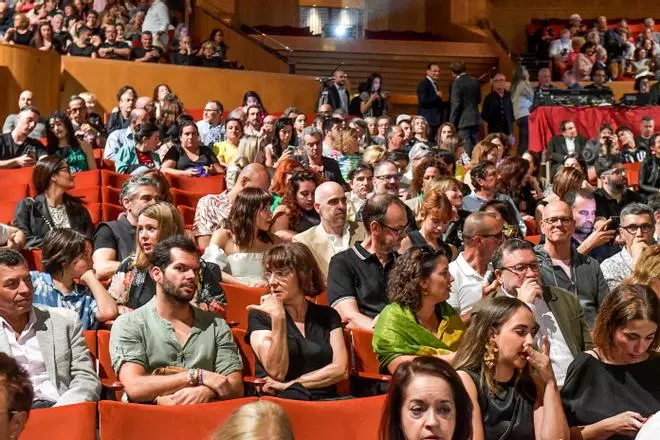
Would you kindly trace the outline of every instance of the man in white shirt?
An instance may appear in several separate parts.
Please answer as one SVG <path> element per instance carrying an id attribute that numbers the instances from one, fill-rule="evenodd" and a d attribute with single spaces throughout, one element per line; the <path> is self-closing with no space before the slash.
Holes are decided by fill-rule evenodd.
<path id="1" fill-rule="evenodd" d="M 592 344 L 590 333 L 584 319 L 584 314 L 576 297 L 568 292 L 558 287 L 543 285 L 540 276 L 540 266 L 531 243 L 520 239 L 510 239 L 500 246 L 493 256 L 492 262 L 497 279 L 501 286 L 495 296 L 503 295 L 516 297 L 527 304 L 532 311 L 539 328 L 536 335 L 538 347 L 542 345 L 542 339 L 545 335 L 550 343 L 550 358 L 559 388 L 563 385 L 567 369 L 577 353 L 591 348 Z"/>
<path id="2" fill-rule="evenodd" d="M 347 249 L 354 244 L 365 239 L 366 235 L 363 225 L 347 221 L 347 205 L 346 198 L 343 188 L 335 182 L 327 181 L 318 186 L 315 192 L 315 210 L 319 213 L 321 220 L 320 224 L 294 236 L 292 241 L 304 244 L 310 249 L 325 277 L 327 278 L 330 260 L 334 255 Z"/>
<path id="3" fill-rule="evenodd" d="M 496 291 L 500 283 L 496 280 L 489 283 L 487 279 L 488 267 L 493 254 L 503 240 L 503 223 L 494 214 L 485 212 L 474 212 L 466 218 L 463 229 L 464 249 L 458 256 L 456 260 L 449 263 L 449 272 L 454 280 L 451 285 L 450 296 L 447 301 L 461 316 L 465 321 L 469 321 L 472 306 Z"/>
<path id="4" fill-rule="evenodd" d="M 554 60 L 555 63 L 565 64 L 568 59 L 568 54 L 573 52 L 571 45 L 571 37 L 569 29 L 563 29 L 560 33 L 560 38 L 552 41 L 549 48 L 549 57 Z"/>
<path id="5" fill-rule="evenodd" d="M 58 308 L 38 309 L 31 304 L 34 292 L 27 263 L 20 253 L 12 249 L 0 248 L 0 351 L 10 355 L 24 368 L 29 372 L 34 392 L 33 408 L 39 408 L 72 404 L 90 401 L 99 401 L 101 384 L 94 370 L 90 354 L 83 337 L 81 324 L 75 311 Z"/>
<path id="6" fill-rule="evenodd" d="M 581 155 L 588 140 L 578 134 L 576 126 L 574 122 L 570 120 L 565 120 L 560 123 L 560 130 L 561 134 L 552 137 L 548 145 L 547 154 L 551 161 L 552 173 L 554 175 L 562 164 L 568 154 L 574 154 Z"/>
<path id="7" fill-rule="evenodd" d="M 154 45 L 166 48 L 168 43 L 168 31 L 170 24 L 169 10 L 165 2 L 161 0 L 152 0 L 151 4 L 146 14 L 142 27 L 142 32 L 147 31 L 151 32 L 154 37 Z"/>

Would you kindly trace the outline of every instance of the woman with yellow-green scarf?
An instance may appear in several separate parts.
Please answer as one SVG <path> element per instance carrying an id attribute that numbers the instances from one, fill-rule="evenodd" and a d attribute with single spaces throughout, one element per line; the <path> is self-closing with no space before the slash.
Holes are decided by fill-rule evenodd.
<path id="1" fill-rule="evenodd" d="M 451 363 L 466 326 L 452 307 L 446 303 L 449 295 L 452 278 L 448 270 L 449 261 L 444 252 L 425 248 L 411 248 L 397 260 L 397 264 L 390 275 L 388 286 L 388 296 L 391 303 L 383 309 L 376 321 L 373 342 L 373 348 L 378 358 L 381 370 L 392 374 L 401 363 L 417 356 L 428 355 L 434 356 Z"/>

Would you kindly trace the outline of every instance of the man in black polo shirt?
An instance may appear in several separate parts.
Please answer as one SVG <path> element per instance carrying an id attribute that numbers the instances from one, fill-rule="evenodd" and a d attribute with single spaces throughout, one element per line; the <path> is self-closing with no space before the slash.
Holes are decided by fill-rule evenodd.
<path id="1" fill-rule="evenodd" d="M 120 200 L 127 214 L 117 220 L 101 223 L 98 227 L 94 237 L 94 244 L 93 263 L 98 279 L 107 279 L 115 273 L 121 262 L 135 251 L 135 235 L 139 213 L 146 207 L 158 201 L 159 195 L 157 182 L 148 176 L 136 176 L 123 183 L 120 195 Z"/>
<path id="2" fill-rule="evenodd" d="M 631 191 L 628 187 L 627 171 L 623 166 L 621 158 L 618 156 L 611 155 L 599 157 L 596 161 L 594 165 L 597 175 L 602 184 L 602 188 L 599 188 L 594 191 L 594 195 L 596 202 L 596 217 L 605 219 L 619 216 L 622 208 L 631 203 L 646 203 L 645 197 L 635 191 Z"/>
<path id="3" fill-rule="evenodd" d="M 126 60 L 130 58 L 131 50 L 127 43 L 116 41 L 117 33 L 115 25 L 110 24 L 105 26 L 105 31 L 106 41 L 99 46 L 97 53 L 99 58 L 108 59 L 115 59 Z"/>
<path id="4" fill-rule="evenodd" d="M 374 319 L 388 303 L 386 291 L 388 274 L 394 265 L 397 255 L 395 251 L 399 246 L 408 226 L 405 205 L 396 196 L 381 194 L 369 198 L 362 210 L 362 220 L 368 236 L 363 242 L 357 243 L 352 247 L 333 256 L 329 266 L 327 293 L 329 304 L 338 311 L 342 319 L 348 321 L 348 328 L 372 329 Z"/>
<path id="5" fill-rule="evenodd" d="M 139 47 L 134 47 L 131 51 L 131 59 L 137 62 L 159 63 L 163 63 L 165 62 L 163 50 L 159 47 L 153 46 L 153 38 L 152 33 L 148 31 L 143 31 L 140 38 L 141 46 Z"/>
<path id="6" fill-rule="evenodd" d="M 39 120 L 40 113 L 35 107 L 26 107 L 19 112 L 17 117 L 16 124 L 13 130 L 0 136 L 0 168 L 17 168 L 33 166 L 38 158 L 46 154 L 42 144 L 35 140 L 28 137 L 36 125 Z"/>

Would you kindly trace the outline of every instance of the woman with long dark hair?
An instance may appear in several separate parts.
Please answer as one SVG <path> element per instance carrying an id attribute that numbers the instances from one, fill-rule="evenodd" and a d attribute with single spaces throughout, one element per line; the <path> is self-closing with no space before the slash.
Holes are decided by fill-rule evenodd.
<path id="1" fill-rule="evenodd" d="M 379 432 L 379 440 L 406 440 L 431 438 L 449 440 L 467 440 L 472 438 L 472 423 L 473 405 L 459 377 L 450 364 L 432 356 L 420 356 L 409 361 L 403 362 L 396 370 L 389 385 L 389 390 L 383 411 Z"/>
<path id="2" fill-rule="evenodd" d="M 382 90 L 382 77 L 377 73 L 372 73 L 361 86 L 361 92 L 359 96 L 360 100 L 360 111 L 363 117 L 379 117 L 387 114 L 387 110 L 389 94 Z"/>
<path id="3" fill-rule="evenodd" d="M 288 157 L 292 158 L 294 154 L 295 148 L 288 148 L 294 144 L 292 142 L 294 129 L 292 119 L 288 118 L 281 118 L 276 121 L 272 137 L 271 143 L 267 145 L 265 149 L 266 157 L 265 165 L 270 168 L 276 168 L 278 164 L 278 161 L 284 157 Z"/>
<path id="4" fill-rule="evenodd" d="M 176 145 L 172 146 L 165 156 L 161 169 L 166 174 L 179 175 L 193 177 L 203 177 L 222 173 L 222 169 L 216 157 L 211 149 L 199 143 L 199 135 L 197 127 L 194 121 L 185 121 L 180 128 L 180 145 Z"/>
<path id="5" fill-rule="evenodd" d="M 274 212 L 272 231 L 282 239 L 289 242 L 295 234 L 302 232 L 321 223 L 319 213 L 314 209 L 314 195 L 316 188 L 322 181 L 321 177 L 317 174 L 306 170 L 304 171 L 295 172 L 287 184 L 286 190 L 281 205 L 276 208 Z"/>
<path id="6" fill-rule="evenodd" d="M 206 249 L 203 258 L 219 265 L 225 273 L 229 274 L 239 283 L 251 285 L 266 285 L 263 281 L 263 254 L 280 240 L 270 232 L 272 216 L 270 209 L 272 198 L 269 193 L 259 188 L 245 188 L 237 196 L 232 206 L 225 227 L 214 232 L 209 245 Z"/>
<path id="7" fill-rule="evenodd" d="M 37 27 L 34 36 L 30 42 L 30 46 L 43 51 L 54 50 L 61 53 L 61 47 L 59 41 L 54 39 L 54 31 L 49 21 L 41 21 Z"/>
<path id="8" fill-rule="evenodd" d="M 246 91 L 243 97 L 242 104 L 243 109 L 247 114 L 247 109 L 252 106 L 256 106 L 260 109 L 261 115 L 262 120 L 268 113 L 264 105 L 262 100 L 259 95 L 256 91 Z"/>
<path id="9" fill-rule="evenodd" d="M 33 168 L 32 181 L 38 195 L 34 198 L 25 198 L 18 203 L 14 217 L 13 225 L 24 232 L 26 240 L 25 248 L 40 248 L 44 237 L 47 232 L 55 228 L 71 228 L 78 231 L 91 238 L 94 234 L 94 227 L 89 213 L 79 198 L 67 194 L 67 192 L 75 188 L 74 176 L 64 158 L 55 155 L 45 157 L 39 160 Z"/>
<path id="10" fill-rule="evenodd" d="M 51 114 L 48 121 L 48 129 L 46 134 L 47 140 L 47 150 L 49 155 L 57 155 L 63 157 L 69 166 L 72 173 L 97 169 L 91 145 L 84 140 L 78 139 L 75 135 L 75 130 L 69 117 L 63 112 L 56 111 Z"/>
<path id="11" fill-rule="evenodd" d="M 224 34 L 222 30 L 218 28 L 214 28 L 211 32 L 209 36 L 208 40 L 213 44 L 214 50 L 213 56 L 217 58 L 223 62 L 226 58 L 228 46 L 224 42 Z"/>

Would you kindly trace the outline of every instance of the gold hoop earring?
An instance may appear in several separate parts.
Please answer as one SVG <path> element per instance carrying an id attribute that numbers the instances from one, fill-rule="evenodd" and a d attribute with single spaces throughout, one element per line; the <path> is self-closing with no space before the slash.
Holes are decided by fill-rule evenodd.
<path id="1" fill-rule="evenodd" d="M 498 350 L 496 345 L 493 340 L 489 340 L 485 345 L 484 362 L 486 369 L 491 370 L 495 369 L 495 364 Z"/>

